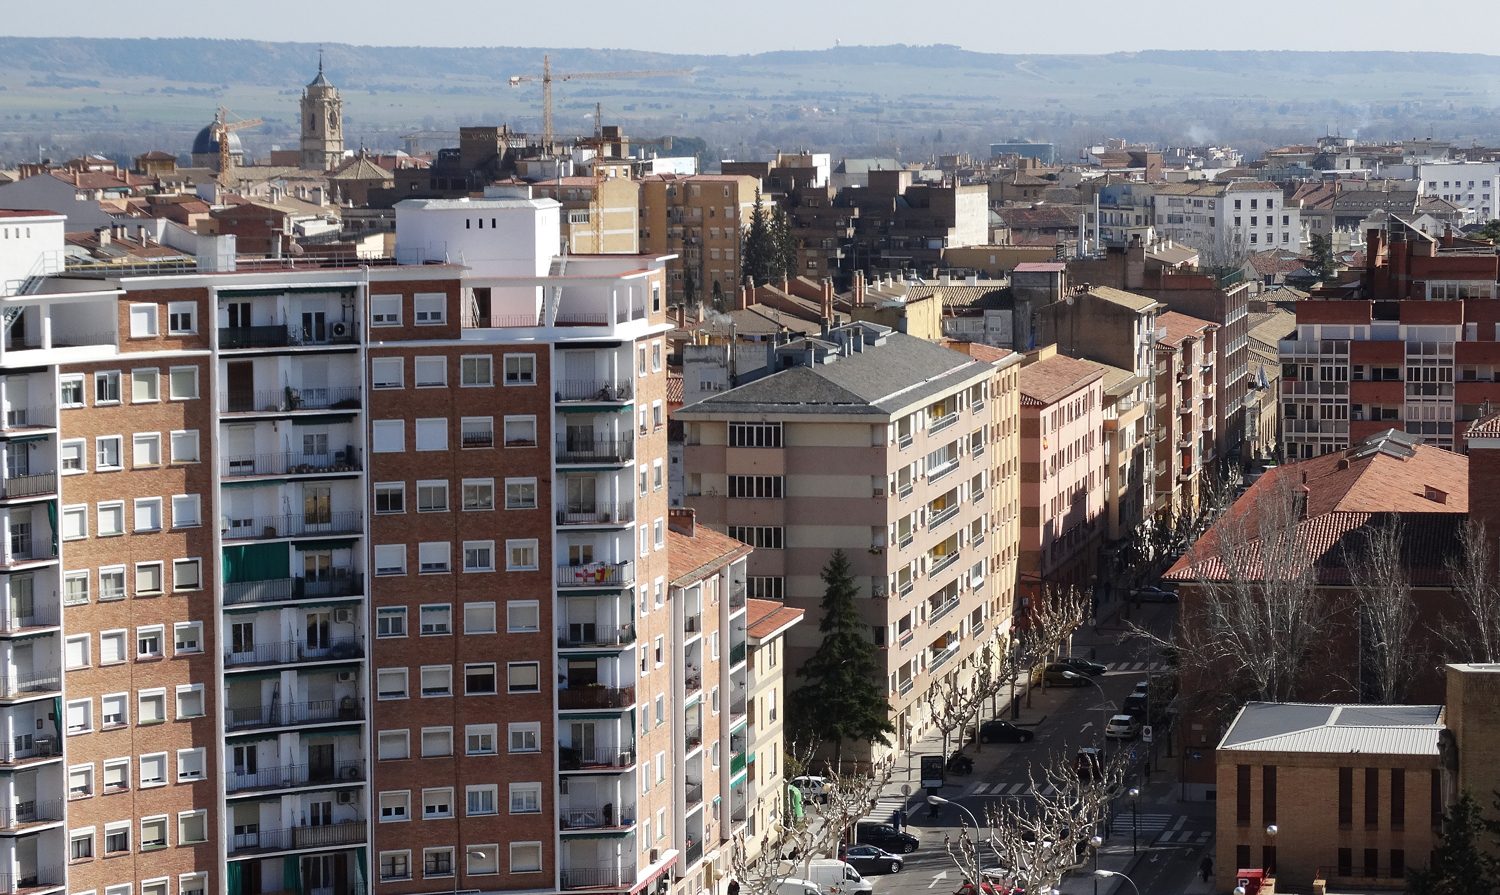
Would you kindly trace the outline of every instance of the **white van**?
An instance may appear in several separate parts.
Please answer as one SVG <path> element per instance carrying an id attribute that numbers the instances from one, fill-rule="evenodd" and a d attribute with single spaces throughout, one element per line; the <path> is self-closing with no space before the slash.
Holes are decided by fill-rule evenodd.
<path id="1" fill-rule="evenodd" d="M 858 871 L 846 862 L 834 859 L 815 859 L 808 864 L 808 879 L 819 887 L 823 895 L 867 895 L 873 891 L 872 883 L 861 876 Z"/>
<path id="2" fill-rule="evenodd" d="M 790 878 L 779 881 L 774 890 L 774 895 L 822 895 L 817 885 L 809 880 Z"/>

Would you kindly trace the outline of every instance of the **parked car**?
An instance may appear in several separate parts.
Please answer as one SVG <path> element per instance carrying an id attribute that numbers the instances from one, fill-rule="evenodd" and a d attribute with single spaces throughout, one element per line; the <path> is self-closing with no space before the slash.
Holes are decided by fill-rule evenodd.
<path id="1" fill-rule="evenodd" d="M 1137 682 L 1131 695 L 1144 697 L 1149 696 L 1150 684 L 1149 680 Z"/>
<path id="2" fill-rule="evenodd" d="M 980 743 L 985 744 L 996 742 L 1027 743 L 1034 739 L 1034 732 L 1020 727 L 1008 721 L 1000 719 L 995 719 L 982 723 L 978 732 L 978 739 Z"/>
<path id="3" fill-rule="evenodd" d="M 973 772 L 974 764 L 972 758 L 960 752 L 956 752 L 949 756 L 946 765 L 946 770 L 950 773 L 962 776 L 967 775 Z"/>
<path id="4" fill-rule="evenodd" d="M 1157 586 L 1146 586 L 1134 591 L 1134 598 L 1138 602 L 1177 603 L 1179 599 L 1175 592 Z"/>
<path id="5" fill-rule="evenodd" d="M 892 824 L 867 821 L 861 821 L 856 824 L 855 839 L 857 843 L 873 845 L 893 853 L 908 854 L 918 849 L 920 841 L 916 836 L 897 830 Z"/>
<path id="6" fill-rule="evenodd" d="M 990 871 L 982 871 L 983 878 L 979 885 L 967 880 L 956 890 L 955 895 L 1024 895 L 1024 889 L 1012 883 L 1013 881 L 991 876 Z"/>
<path id="7" fill-rule="evenodd" d="M 1148 696 L 1141 694 L 1133 694 L 1128 696 L 1123 700 L 1121 708 L 1123 713 L 1128 714 L 1143 721 L 1149 717 L 1150 706 Z"/>
<path id="8" fill-rule="evenodd" d="M 898 873 L 904 868 L 904 859 L 873 845 L 857 844 L 850 846 L 842 846 L 840 850 L 841 858 L 862 873 Z"/>
<path id="9" fill-rule="evenodd" d="M 830 797 L 831 787 L 830 781 L 825 777 L 813 775 L 806 775 L 793 778 L 789 783 L 801 791 L 805 800 L 821 803 L 827 803 Z"/>
<path id="10" fill-rule="evenodd" d="M 1108 722 L 1103 733 L 1106 738 L 1128 740 L 1133 739 L 1141 733 L 1141 722 L 1136 716 L 1129 714 L 1115 714 Z"/>
<path id="11" fill-rule="evenodd" d="M 1065 663 L 1050 663 L 1044 668 L 1043 679 L 1048 686 L 1089 686 L 1088 677 Z"/>
<path id="12" fill-rule="evenodd" d="M 845 861 L 830 859 L 815 859 L 809 862 L 806 879 L 818 885 L 823 895 L 869 895 L 873 889 L 872 883 L 861 876 L 857 869 Z"/>
<path id="13" fill-rule="evenodd" d="M 1081 782 L 1088 782 L 1098 775 L 1102 768 L 1103 760 L 1103 753 L 1098 747 L 1083 747 L 1077 751 L 1074 761 L 1074 770 Z"/>
<path id="14" fill-rule="evenodd" d="M 817 885 L 810 881 L 801 879 L 785 879 L 776 884 L 775 895 L 822 895 Z"/>
<path id="15" fill-rule="evenodd" d="M 1058 664 L 1066 665 L 1080 673 L 1095 677 L 1104 675 L 1108 669 L 1105 665 L 1089 660 L 1077 657 L 1063 657 L 1058 660 Z"/>

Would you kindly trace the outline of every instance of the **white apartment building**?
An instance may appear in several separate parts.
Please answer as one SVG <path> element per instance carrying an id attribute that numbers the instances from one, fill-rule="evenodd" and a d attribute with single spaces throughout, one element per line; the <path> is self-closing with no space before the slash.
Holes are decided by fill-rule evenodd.
<path id="1" fill-rule="evenodd" d="M 1151 198 L 1153 219 L 1158 235 L 1202 250 L 1211 258 L 1218 256 L 1226 257 L 1272 249 L 1300 252 L 1304 243 L 1300 208 L 1284 201 L 1282 189 L 1274 183 L 1249 181 L 1230 183 L 1177 183 L 1157 185 Z"/>
<path id="2" fill-rule="evenodd" d="M 1497 218 L 1496 208 L 1500 208 L 1500 163 L 1458 162 L 1428 162 L 1417 166 L 1418 195 L 1439 198 L 1453 203 L 1465 211 L 1465 222 L 1483 223 Z"/>

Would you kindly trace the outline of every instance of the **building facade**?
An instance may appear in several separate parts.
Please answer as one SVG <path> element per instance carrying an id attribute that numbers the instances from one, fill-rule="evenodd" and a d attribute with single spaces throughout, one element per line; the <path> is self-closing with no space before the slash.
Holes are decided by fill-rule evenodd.
<path id="1" fill-rule="evenodd" d="M 1171 311 L 1158 316 L 1159 329 L 1156 344 L 1156 433 L 1154 480 L 1158 507 L 1172 516 L 1191 519 L 1198 514 L 1206 471 L 1216 459 L 1215 414 L 1217 371 L 1215 345 L 1216 325 Z"/>
<path id="2" fill-rule="evenodd" d="M 741 281 L 741 246 L 743 229 L 749 227 L 759 187 L 758 178 L 746 175 L 655 175 L 640 182 L 640 248 L 647 253 L 676 255 L 669 265 L 668 294 L 671 305 L 716 300 L 733 295 Z"/>
<path id="3" fill-rule="evenodd" d="M 318 74 L 304 89 L 300 103 L 301 153 L 301 169 L 321 172 L 330 170 L 341 161 L 344 153 L 342 103 L 338 90 L 325 76 L 320 55 Z"/>

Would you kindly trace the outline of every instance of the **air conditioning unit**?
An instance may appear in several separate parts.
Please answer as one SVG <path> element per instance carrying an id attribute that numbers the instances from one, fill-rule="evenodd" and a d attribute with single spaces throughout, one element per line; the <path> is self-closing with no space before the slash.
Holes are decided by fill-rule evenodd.
<path id="1" fill-rule="evenodd" d="M 337 678 L 338 682 L 343 683 L 351 683 L 355 681 L 356 677 L 356 673 L 352 671 L 342 671 L 338 673 Z"/>
<path id="2" fill-rule="evenodd" d="M 349 323 L 342 321 L 338 321 L 331 324 L 330 331 L 333 338 L 344 338 L 348 336 L 349 332 Z"/>
<path id="3" fill-rule="evenodd" d="M 337 803 L 343 805 L 349 805 L 354 803 L 356 799 L 357 793 L 351 790 L 345 790 L 337 792 Z"/>
<path id="4" fill-rule="evenodd" d="M 876 488 L 873 492 L 873 496 L 879 498 L 884 497 L 886 493 L 884 488 Z"/>
<path id="5" fill-rule="evenodd" d="M 654 864 L 660 860 L 660 849 L 656 848 L 652 848 L 649 853 L 649 861 Z"/>
<path id="6" fill-rule="evenodd" d="M 336 610 L 333 615 L 334 622 L 338 624 L 350 624 L 354 622 L 354 610 L 345 608 Z"/>
<path id="7" fill-rule="evenodd" d="M 634 763 L 633 751 L 626 751 L 622 751 L 618 756 L 618 767 L 626 767 Z"/>

